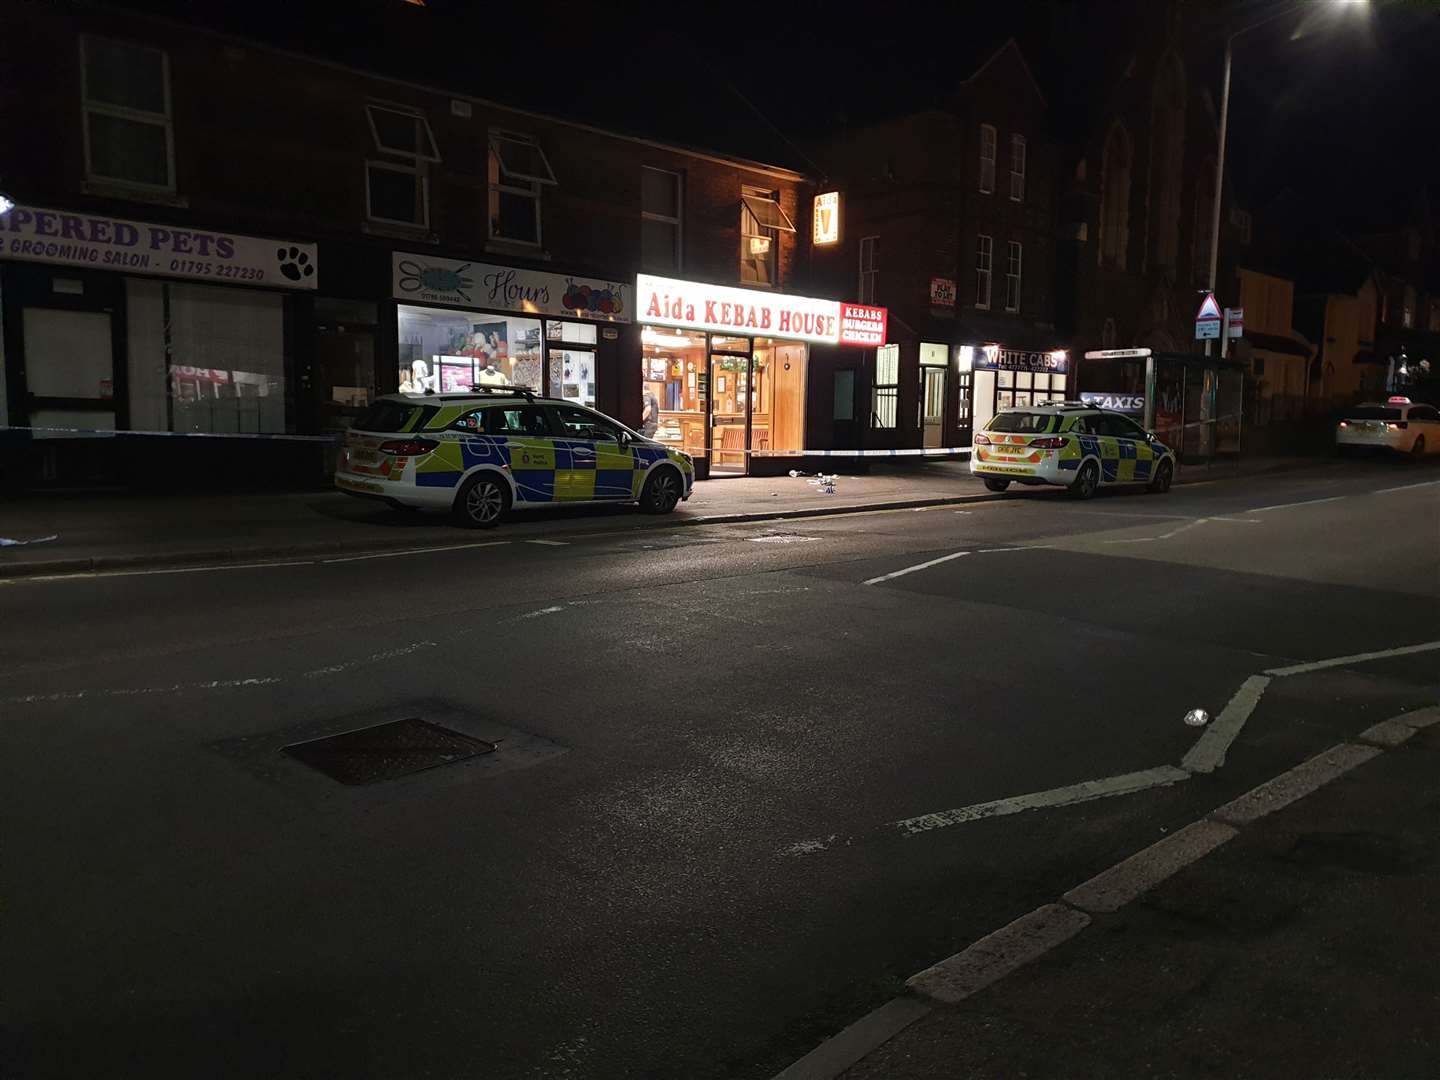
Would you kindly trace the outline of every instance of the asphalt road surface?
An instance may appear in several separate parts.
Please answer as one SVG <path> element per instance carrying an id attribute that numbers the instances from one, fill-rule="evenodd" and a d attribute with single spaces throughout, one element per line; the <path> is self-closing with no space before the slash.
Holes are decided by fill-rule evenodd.
<path id="1" fill-rule="evenodd" d="M 1182 717 L 1196 706 L 1217 715 L 1247 677 L 1272 667 L 1440 641 L 1440 470 L 1375 462 L 1077 502 L 1026 491 L 993 503 L 755 524 L 587 533 L 549 542 L 459 532 L 456 551 L 248 567 L 17 581 L 0 584 L 0 778 L 5 933 L 0 943 L 7 1077 L 767 1077 L 896 992 L 905 978 L 1251 786 L 1378 720 L 1440 699 L 1440 652 L 1382 656 L 1275 682 L 1215 772 L 1122 796 L 997 816 L 925 816 L 1179 762 L 1198 737 Z M 499 751 L 381 783 L 345 787 L 281 751 L 286 745 L 415 715 L 496 742 Z"/>

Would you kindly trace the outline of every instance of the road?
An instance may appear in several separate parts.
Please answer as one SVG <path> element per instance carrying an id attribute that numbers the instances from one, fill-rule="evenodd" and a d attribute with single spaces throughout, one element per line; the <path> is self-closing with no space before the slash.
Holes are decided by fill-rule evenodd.
<path id="1" fill-rule="evenodd" d="M 1440 701 L 1440 651 L 1380 655 L 1275 680 L 1215 770 L 1112 797 L 1007 813 L 951 811 L 1180 763 L 1201 733 L 1182 719 L 1194 707 L 1217 716 L 1248 677 L 1269 669 L 1440 641 L 1440 471 L 1398 463 L 1347 465 L 1077 503 L 1028 491 L 991 503 L 755 524 L 587 533 L 547 541 L 458 533 L 455 551 L 0 583 L 0 790 L 5 824 L 3 977 L 7 1076 L 683 1077 L 764 1079 L 896 992 L 905 978 L 1273 774 L 1388 715 Z M 282 752 L 284 745 L 413 715 L 500 742 L 496 753 L 374 785 L 344 787 Z"/>

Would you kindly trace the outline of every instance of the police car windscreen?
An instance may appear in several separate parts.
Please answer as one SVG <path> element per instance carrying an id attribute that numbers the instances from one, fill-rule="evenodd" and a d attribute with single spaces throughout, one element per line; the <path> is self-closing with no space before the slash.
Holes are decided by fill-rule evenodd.
<path id="1" fill-rule="evenodd" d="M 372 404 L 368 410 L 354 425 L 357 430 L 384 433 L 397 433 L 416 430 L 420 425 L 415 422 L 417 415 L 423 411 L 432 413 L 436 411 L 434 407 L 417 405 L 391 400 L 379 400 Z"/>
<path id="2" fill-rule="evenodd" d="M 995 415 L 986 426 L 985 430 L 1006 433 L 1037 434 L 1050 432 L 1059 418 L 1055 415 L 1035 412 L 1015 411 L 1005 411 Z"/>
<path id="3" fill-rule="evenodd" d="M 1401 411 L 1397 408 L 1393 408 L 1378 406 L 1364 406 L 1350 409 L 1343 414 L 1345 418 L 1357 420 L 1374 420 L 1397 421 L 1401 419 Z"/>

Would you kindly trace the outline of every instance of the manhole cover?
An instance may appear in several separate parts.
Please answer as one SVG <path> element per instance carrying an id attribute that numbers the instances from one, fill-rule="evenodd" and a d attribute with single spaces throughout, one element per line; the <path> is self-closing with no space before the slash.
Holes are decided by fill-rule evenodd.
<path id="1" fill-rule="evenodd" d="M 343 784 L 355 786 L 379 782 L 494 752 L 498 744 L 469 736 L 416 718 L 408 718 L 323 738 L 291 744 L 283 748 L 286 753 Z"/>

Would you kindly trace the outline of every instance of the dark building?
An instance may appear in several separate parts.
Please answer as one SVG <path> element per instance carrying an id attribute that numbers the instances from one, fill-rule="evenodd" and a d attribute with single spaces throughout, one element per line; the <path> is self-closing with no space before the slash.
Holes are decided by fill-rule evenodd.
<path id="1" fill-rule="evenodd" d="M 841 191 L 844 228 L 836 245 L 815 247 L 816 274 L 827 285 L 890 309 L 889 346 L 879 352 L 867 387 L 869 439 L 874 446 L 942 449 L 968 446 L 972 428 L 985 423 L 997 408 L 1059 399 L 1067 392 L 1068 343 L 1056 330 L 1055 232 L 1061 146 L 1050 135 L 1047 101 L 1013 38 L 981 59 L 972 74 L 935 106 L 840 130 L 817 145 L 814 155 L 826 174 L 823 184 Z"/>
<path id="2" fill-rule="evenodd" d="M 4 356 L 0 368 L 0 450 L 14 477 L 154 479 L 321 478 L 339 433 L 383 392 L 461 389 L 484 383 L 526 384 L 595 407 L 639 428 L 646 400 L 661 406 L 657 436 L 745 471 L 755 456 L 837 445 L 850 432 L 831 423 L 832 368 L 859 368 L 864 351 L 840 343 L 838 304 L 824 333 L 790 333 L 778 323 L 790 297 L 809 289 L 808 223 L 813 183 L 805 162 L 716 74 L 692 64 L 683 100 L 638 69 L 613 71 L 601 93 L 588 73 L 566 67 L 599 43 L 544 42 L 544 79 L 500 49 L 485 64 L 452 45 L 458 25 L 401 1 L 355 5 L 342 35 L 311 10 L 280 17 L 275 3 L 165 17 L 75 1 L 14 3 L 0 46 L 0 118 L 14 135 L 1 184 L 18 206 L 0 221 Z M 680 285 L 744 289 L 774 305 L 774 327 L 704 323 L 640 311 L 637 274 Z"/>

